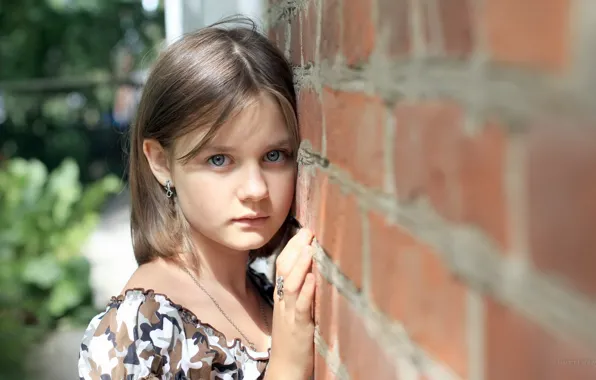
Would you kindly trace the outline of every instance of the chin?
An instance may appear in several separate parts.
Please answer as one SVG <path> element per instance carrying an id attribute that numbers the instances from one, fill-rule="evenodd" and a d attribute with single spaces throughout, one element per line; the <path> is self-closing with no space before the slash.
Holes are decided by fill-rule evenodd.
<path id="1" fill-rule="evenodd" d="M 268 243 L 271 237 L 267 238 L 259 234 L 255 233 L 243 233 L 226 239 L 225 245 L 235 250 L 241 251 L 245 251 L 258 249 L 262 247 Z"/>

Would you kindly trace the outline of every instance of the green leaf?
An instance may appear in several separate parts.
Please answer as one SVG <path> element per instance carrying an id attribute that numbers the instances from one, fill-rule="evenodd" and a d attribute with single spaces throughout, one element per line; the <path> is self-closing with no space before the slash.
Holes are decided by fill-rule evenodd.
<path id="1" fill-rule="evenodd" d="M 50 254 L 46 254 L 41 257 L 33 259 L 27 262 L 24 268 L 22 276 L 25 282 L 36 285 L 44 289 L 48 289 L 55 284 L 63 273 L 63 271 L 56 257 Z"/>
<path id="2" fill-rule="evenodd" d="M 72 225 L 69 229 L 65 231 L 60 235 L 55 235 L 51 241 L 52 247 L 54 247 L 54 254 L 59 261 L 65 261 L 80 255 L 80 250 L 82 245 L 87 239 L 93 231 L 99 220 L 99 216 L 94 213 L 88 213 L 79 220 L 76 225 Z"/>
<path id="3" fill-rule="evenodd" d="M 80 289 L 76 282 L 66 279 L 61 281 L 53 288 L 49 298 L 47 306 L 50 314 L 55 317 L 58 317 L 62 315 L 69 309 L 78 305 L 82 300 L 84 296 L 84 289 Z"/>
<path id="4" fill-rule="evenodd" d="M 37 160 L 31 160 L 28 164 L 28 171 L 24 190 L 23 199 L 24 203 L 29 207 L 34 205 L 39 198 L 44 188 L 48 173 L 47 174 L 47 169 L 44 164 Z"/>
<path id="5" fill-rule="evenodd" d="M 70 216 L 72 205 L 79 200 L 82 190 L 79 181 L 79 168 L 75 161 L 71 159 L 65 159 L 59 167 L 52 172 L 48 181 L 48 191 L 55 199 L 52 212 L 53 219 L 56 224 L 62 226 Z"/>
<path id="6" fill-rule="evenodd" d="M 90 264 L 88 260 L 84 256 L 73 257 L 64 264 L 64 268 L 66 272 L 66 275 L 70 280 L 80 284 L 81 287 L 88 286 L 88 282 L 90 273 Z"/>
<path id="7" fill-rule="evenodd" d="M 122 181 L 114 175 L 109 175 L 101 179 L 86 187 L 79 204 L 79 212 L 87 212 L 91 210 L 97 210 L 102 205 L 105 200 L 107 195 L 115 193 L 121 190 L 122 186 Z"/>

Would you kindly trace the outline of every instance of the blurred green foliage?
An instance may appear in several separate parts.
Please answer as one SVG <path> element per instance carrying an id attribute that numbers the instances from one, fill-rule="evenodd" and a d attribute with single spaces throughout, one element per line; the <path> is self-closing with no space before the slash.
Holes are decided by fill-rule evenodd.
<path id="1" fill-rule="evenodd" d="M 112 68 L 115 50 L 120 46 L 126 46 L 143 55 L 151 49 L 154 41 L 161 38 L 162 12 L 148 14 L 144 12 L 140 1 L 106 0 L 1 0 L 0 4 L 0 33 L 3 37 L 0 41 L 0 54 L 2 61 L 0 68 L 0 79 L 19 79 L 67 76 L 107 70 Z"/>
<path id="2" fill-rule="evenodd" d="M 81 178 L 84 182 L 96 179 L 109 172 L 123 175 L 126 125 L 119 125 L 112 117 L 116 91 L 124 84 L 141 83 L 144 71 L 152 62 L 164 37 L 163 5 L 151 14 L 144 11 L 140 0 L 0 0 L 0 122 L 0 159 L 10 157 L 40 158 L 50 169 L 56 167 L 64 157 L 73 157 L 81 168 Z"/>
<path id="3" fill-rule="evenodd" d="M 80 184 L 78 167 L 73 160 L 67 159 L 50 174 L 40 161 L 17 159 L 5 162 L 0 171 L 0 265 L 0 344 L 0 366 L 2 375 L 7 376 L 7 371 L 14 371 L 12 378 L 22 378 L 23 353 L 29 352 L 29 345 L 40 341 L 47 332 L 61 326 L 85 325 L 97 311 L 92 305 L 92 294 L 89 282 L 89 263 L 81 254 L 81 248 L 97 223 L 99 216 L 98 212 L 107 196 L 121 190 L 121 181 L 115 176 L 111 175 L 86 186 Z"/>
<path id="4" fill-rule="evenodd" d="M 98 221 L 100 208 L 107 197 L 120 189 L 125 167 L 124 145 L 127 125 L 113 119 L 112 114 L 117 91 L 137 85 L 144 71 L 152 62 L 164 35 L 163 4 L 153 13 L 145 13 L 140 0 L 0 0 L 0 379 L 23 379 L 28 354 L 32 345 L 37 346 L 48 333 L 63 326 L 86 325 L 97 312 L 92 305 L 92 294 L 89 283 L 89 263 L 81 254 L 82 247 Z"/>

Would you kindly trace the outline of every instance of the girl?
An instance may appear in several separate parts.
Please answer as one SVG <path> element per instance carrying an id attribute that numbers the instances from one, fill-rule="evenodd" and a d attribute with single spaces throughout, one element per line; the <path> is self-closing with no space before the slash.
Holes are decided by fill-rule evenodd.
<path id="1" fill-rule="evenodd" d="M 314 325 L 311 312 L 315 283 L 310 269 L 312 233 L 304 228 L 288 241 L 297 171 L 296 156 L 299 143 L 296 103 L 291 67 L 279 51 L 252 27 L 234 26 L 223 29 L 224 23 L 218 23 L 182 38 L 164 51 L 157 60 L 146 83 L 131 136 L 130 167 L 129 177 L 132 199 L 131 225 L 135 257 L 139 265 L 120 295 L 113 297 L 104 311 L 92 319 L 81 344 L 78 367 L 80 379 L 289 379 L 306 379 L 312 374 Z M 276 261 L 276 287 L 248 265 L 256 258 L 270 256 L 279 247 L 283 248 Z"/>

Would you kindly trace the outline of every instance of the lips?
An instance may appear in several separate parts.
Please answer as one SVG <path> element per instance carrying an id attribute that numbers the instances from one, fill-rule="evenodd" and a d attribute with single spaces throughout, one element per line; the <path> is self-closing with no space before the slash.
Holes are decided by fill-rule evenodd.
<path id="1" fill-rule="evenodd" d="M 267 225 L 267 221 L 270 216 L 246 216 L 248 217 L 238 218 L 232 221 L 243 228 L 247 228 L 251 229 L 256 228 L 261 228 Z"/>
<path id="2" fill-rule="evenodd" d="M 268 215 L 260 213 L 256 214 L 248 214 L 238 218 L 233 219 L 235 220 L 254 220 L 259 219 L 268 218 Z"/>
<path id="3" fill-rule="evenodd" d="M 269 217 L 267 216 L 245 216 L 247 217 L 243 217 L 234 219 L 234 221 L 239 221 L 250 222 L 255 221 L 253 222 L 265 220 Z"/>

